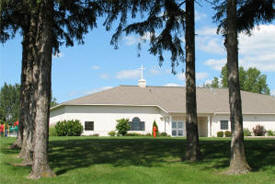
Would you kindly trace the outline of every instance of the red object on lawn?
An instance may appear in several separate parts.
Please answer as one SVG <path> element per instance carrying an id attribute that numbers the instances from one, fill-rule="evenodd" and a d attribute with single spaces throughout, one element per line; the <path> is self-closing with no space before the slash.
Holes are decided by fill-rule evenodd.
<path id="1" fill-rule="evenodd" d="M 5 124 L 1 124 L 0 127 L 0 133 L 4 132 L 4 128 L 5 130 L 4 125 Z"/>
<path id="2" fill-rule="evenodd" d="M 156 137 L 157 131 L 157 127 L 155 125 L 153 128 L 153 136 Z"/>
<path id="3" fill-rule="evenodd" d="M 19 125 L 19 121 L 16 121 L 14 124 L 14 126 L 18 126 Z"/>

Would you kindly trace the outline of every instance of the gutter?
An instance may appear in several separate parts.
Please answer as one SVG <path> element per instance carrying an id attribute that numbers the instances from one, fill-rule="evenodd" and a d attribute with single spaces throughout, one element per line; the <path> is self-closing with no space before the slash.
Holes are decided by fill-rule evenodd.
<path id="1" fill-rule="evenodd" d="M 54 110 L 63 106 L 120 106 L 124 107 L 128 106 L 133 107 L 156 107 L 163 111 L 164 112 L 168 114 L 170 113 L 165 109 L 157 105 L 141 105 L 125 104 L 81 104 L 77 105 L 71 104 L 60 104 L 58 105 L 51 108 L 50 107 L 50 111 Z"/>

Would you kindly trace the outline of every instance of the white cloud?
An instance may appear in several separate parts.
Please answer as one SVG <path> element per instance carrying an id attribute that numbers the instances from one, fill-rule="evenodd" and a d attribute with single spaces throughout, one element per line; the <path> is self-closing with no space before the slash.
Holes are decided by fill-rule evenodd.
<path id="1" fill-rule="evenodd" d="M 165 74 L 171 74 L 171 69 L 159 67 L 160 66 L 154 66 L 150 69 L 150 73 L 154 75 Z"/>
<path id="2" fill-rule="evenodd" d="M 70 91 L 68 95 L 68 97 L 74 97 L 79 95 L 79 96 L 83 93 L 80 91 Z"/>
<path id="3" fill-rule="evenodd" d="M 240 53 L 243 54 L 243 53 L 246 54 L 249 52 L 253 51 L 257 52 L 254 54 L 265 53 L 269 53 L 271 49 L 274 53 L 275 51 L 275 38 L 274 34 L 275 30 L 275 25 L 260 25 L 252 31 L 252 35 L 250 36 L 247 35 L 243 33 L 239 35 L 239 43 Z"/>
<path id="4" fill-rule="evenodd" d="M 161 73 L 161 71 L 157 68 L 151 68 L 150 73 L 154 75 L 157 75 Z"/>
<path id="5" fill-rule="evenodd" d="M 195 12 L 195 21 L 198 21 L 206 18 L 208 16 L 206 14 L 196 11 Z"/>
<path id="6" fill-rule="evenodd" d="M 177 79 L 183 81 L 185 81 L 185 73 L 180 73 L 176 75 Z"/>
<path id="7" fill-rule="evenodd" d="M 203 80 L 207 78 L 208 78 L 208 73 L 204 72 L 197 72 L 196 75 L 196 80 Z"/>
<path id="8" fill-rule="evenodd" d="M 64 57 L 64 54 L 60 52 L 52 55 L 54 59 L 55 58 L 60 58 Z"/>
<path id="9" fill-rule="evenodd" d="M 204 72 L 196 72 L 196 80 L 203 80 L 207 78 L 208 77 L 208 73 Z M 176 75 L 177 79 L 183 81 L 185 81 L 186 80 L 185 73 L 180 73 Z"/>
<path id="10" fill-rule="evenodd" d="M 141 37 L 135 36 L 131 36 L 133 35 L 123 37 L 123 39 L 125 42 L 125 44 L 129 46 L 138 44 L 138 43 L 150 40 L 151 36 L 152 38 L 152 33 L 148 32 L 145 32 L 144 35 L 140 36 Z"/>
<path id="11" fill-rule="evenodd" d="M 201 29 L 200 29 L 197 31 L 196 32 L 200 37 L 200 35 L 203 36 L 216 36 L 217 35 L 216 30 L 218 30 L 214 27 L 205 27 Z"/>
<path id="12" fill-rule="evenodd" d="M 139 38 L 143 41 L 147 41 L 150 40 L 153 35 L 151 32 L 144 32 L 146 33 Z"/>
<path id="13" fill-rule="evenodd" d="M 163 86 L 184 86 L 176 83 L 175 83 L 168 83 Z"/>
<path id="14" fill-rule="evenodd" d="M 207 84 L 211 84 L 214 79 L 208 79 L 206 80 L 205 80 L 204 84 L 207 85 Z M 222 78 L 218 77 L 218 81 L 221 85 L 222 79 Z"/>
<path id="15" fill-rule="evenodd" d="M 109 79 L 110 78 L 108 74 L 101 74 L 100 77 L 102 79 Z"/>
<path id="16" fill-rule="evenodd" d="M 138 38 L 134 36 L 126 36 L 122 39 L 125 41 L 126 45 L 130 46 L 133 45 L 137 44 L 138 42 Z"/>
<path id="17" fill-rule="evenodd" d="M 209 53 L 218 54 L 223 55 L 221 54 L 225 54 L 225 51 L 223 43 L 223 39 L 221 39 L 221 36 L 217 35 L 216 32 L 216 28 L 206 27 L 205 27 L 195 32 L 198 34 L 196 38 L 196 40 L 197 48 L 202 51 Z"/>
<path id="18" fill-rule="evenodd" d="M 68 94 L 68 97 L 72 98 L 73 96 L 73 98 L 85 95 L 87 95 L 97 92 L 105 90 L 112 88 L 112 86 L 105 86 L 103 87 L 94 89 L 87 91 L 82 91 L 78 90 L 72 91 Z"/>
<path id="19" fill-rule="evenodd" d="M 259 69 L 260 71 L 273 72 L 275 71 L 275 35 L 274 37 L 275 29 L 275 25 L 260 25 L 260 26 L 253 30 L 252 32 L 252 36 L 248 36 L 244 34 L 240 34 L 239 39 L 240 65 L 245 67 L 243 68 L 255 67 Z"/>
<path id="20" fill-rule="evenodd" d="M 134 69 L 136 70 L 123 70 L 117 73 L 116 76 L 117 79 L 137 79 L 140 75 L 140 70 L 138 69 Z"/>
<path id="21" fill-rule="evenodd" d="M 226 61 L 225 57 L 224 59 L 210 59 L 204 62 L 205 65 L 209 66 L 213 69 L 218 71 L 222 71 L 221 70 L 224 65 L 225 67 Z"/>
<path id="22" fill-rule="evenodd" d="M 204 83 L 205 85 L 213 83 L 212 82 L 212 80 L 211 79 L 207 79 Z"/>
<path id="23" fill-rule="evenodd" d="M 223 46 L 223 41 L 217 38 L 207 37 L 207 36 L 205 37 L 198 37 L 197 41 L 198 49 L 205 52 L 210 53 L 222 55 L 225 54 L 225 50 Z"/>
<path id="24" fill-rule="evenodd" d="M 93 89 L 94 90 L 84 92 L 85 96 L 86 95 L 98 92 L 105 90 L 110 89 L 113 87 L 111 86 L 104 86 L 104 87 Z"/>
<path id="25" fill-rule="evenodd" d="M 255 67 L 261 71 L 268 72 L 275 72 L 275 35 L 274 37 L 275 30 L 275 25 L 260 25 L 252 31 L 251 37 L 243 33 L 239 34 L 239 60 L 240 66 L 242 66 L 246 69 L 250 67 Z M 202 50 L 209 53 L 222 54 L 226 56 L 225 48 L 222 43 L 223 41 L 222 37 L 218 38 L 215 34 L 215 28 L 204 28 L 200 30 L 197 33 L 203 37 L 198 36 L 198 49 Z M 224 66 L 226 62 L 226 58 L 222 59 L 211 59 L 207 60 L 204 64 L 216 70 L 221 70 L 222 66 Z"/>
<path id="26" fill-rule="evenodd" d="M 97 65 L 93 65 L 92 68 L 92 70 L 99 70 L 101 68 Z"/>

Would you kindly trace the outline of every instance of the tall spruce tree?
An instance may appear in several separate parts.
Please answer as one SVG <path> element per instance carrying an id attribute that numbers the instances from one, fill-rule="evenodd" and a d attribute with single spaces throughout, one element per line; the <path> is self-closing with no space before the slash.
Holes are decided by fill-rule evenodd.
<path id="1" fill-rule="evenodd" d="M 239 79 L 238 60 L 238 49 L 237 26 L 237 9 L 236 0 L 228 0 L 226 7 L 227 18 L 228 23 L 225 36 L 225 45 L 227 53 L 227 60 L 228 80 L 229 92 L 230 114 L 231 126 L 232 132 L 231 151 L 230 170 L 227 172 L 232 173 L 246 173 L 251 169 L 247 162 L 245 154 L 244 142 L 243 127 L 242 109 Z"/>
<path id="2" fill-rule="evenodd" d="M 64 43 L 68 46 L 73 46 L 75 40 L 79 43 L 83 43 L 83 35 L 88 32 L 89 28 L 96 26 L 96 18 L 100 14 L 100 7 L 94 1 L 76 1 L 72 0 L 68 1 L 42 0 L 41 1 L 31 0 L 17 1 L 9 0 L 1 1 L 1 36 L 0 38 L 3 43 L 10 38 L 14 37 L 15 33 L 20 29 L 24 39 L 23 44 L 22 72 L 24 70 L 26 74 L 25 78 L 30 78 L 30 88 L 34 89 L 25 93 L 31 96 L 30 101 L 24 101 L 21 94 L 21 103 L 30 108 L 29 111 L 34 111 L 33 115 L 23 110 L 22 113 L 26 113 L 31 121 L 27 124 L 24 118 L 24 129 L 26 129 L 25 125 L 30 127 L 28 133 L 32 134 L 32 141 L 29 141 L 27 153 L 29 155 L 33 148 L 33 157 L 31 178 L 36 178 L 50 176 L 54 175 L 49 167 L 47 155 L 49 110 L 51 95 L 51 69 L 52 53 L 59 53 L 59 47 Z M 26 17 L 25 21 L 28 23 L 29 27 L 21 23 L 24 21 L 23 17 Z M 31 70 L 26 69 L 28 65 L 31 66 Z M 22 85 L 22 90 L 25 90 L 24 85 Z M 23 140 L 26 138 L 23 133 Z M 30 33 L 33 37 L 28 37 Z M 26 57 L 26 62 L 23 61 Z"/>
<path id="3" fill-rule="evenodd" d="M 238 32 L 244 31 L 249 34 L 256 24 L 263 22 L 271 22 L 274 18 L 274 0 L 265 0 L 261 1 L 255 0 L 247 0 L 243 1 L 231 0 L 216 0 L 215 3 L 219 3 L 214 7 L 217 11 L 215 16 L 215 20 L 219 22 L 218 32 L 219 30 L 224 34 L 225 38 L 225 45 L 227 52 L 227 64 L 229 93 L 230 115 L 232 134 L 231 149 L 230 166 L 227 172 L 229 174 L 240 174 L 247 173 L 251 169 L 246 160 L 244 144 L 243 125 L 242 111 L 240 89 L 239 77 L 238 62 Z"/>
<path id="4" fill-rule="evenodd" d="M 117 49 L 117 45 L 120 35 L 125 31 L 127 35 L 133 33 L 143 36 L 146 34 L 150 34 L 150 45 L 149 52 L 154 55 L 158 55 L 160 66 L 164 60 L 163 52 L 168 50 L 171 54 L 171 62 L 172 72 L 175 73 L 175 67 L 181 62 L 186 62 L 186 105 L 186 116 L 187 146 L 185 159 L 192 161 L 198 160 L 199 156 L 198 122 L 197 118 L 196 97 L 195 66 L 195 34 L 194 17 L 195 19 L 194 10 L 194 0 L 181 1 L 171 0 L 165 0 L 151 1 L 139 0 L 133 1 L 127 0 L 129 1 L 113 1 L 105 6 L 105 10 L 107 10 L 107 17 L 105 24 L 108 31 L 110 28 L 112 23 L 120 16 L 120 21 L 115 33 L 112 38 L 111 42 Z M 127 25 L 128 12 L 132 13 L 130 17 L 132 19 L 136 18 L 137 12 L 141 12 L 142 16 L 145 12 L 148 16 L 145 20 Z M 185 36 L 185 50 L 186 56 L 184 59 L 184 54 L 183 43 L 181 39 L 184 34 Z M 186 11 L 181 7 L 185 4 L 186 6 Z"/>
<path id="5" fill-rule="evenodd" d="M 23 17 L 21 12 L 20 14 L 18 11 L 22 7 L 22 11 L 26 8 L 22 2 L 21 3 L 9 0 L 4 0 L 0 2 L 0 9 L 1 13 L 0 20 L 0 42 L 4 43 L 8 40 L 14 37 L 19 28 L 21 28 L 23 33 L 28 27 L 28 20 L 29 18 L 27 13 L 25 12 Z M 26 88 L 25 80 L 26 76 L 25 75 L 25 71 L 27 68 L 22 65 L 21 78 L 20 99 L 19 123 L 19 130 L 17 138 L 15 142 L 12 147 L 21 147 L 21 146 L 23 142 L 23 130 L 24 118 L 27 113 L 23 113 L 23 111 L 25 112 L 29 112 L 24 105 L 26 96 L 23 95 Z M 23 46 L 22 63 L 25 63 L 26 59 L 25 60 L 27 52 L 26 51 Z M 26 45 L 27 41 L 26 35 L 23 39 L 22 45 Z"/>

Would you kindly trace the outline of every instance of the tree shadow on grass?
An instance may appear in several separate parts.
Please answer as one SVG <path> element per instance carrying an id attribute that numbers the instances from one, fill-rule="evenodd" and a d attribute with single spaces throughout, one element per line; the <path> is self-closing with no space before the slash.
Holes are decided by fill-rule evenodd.
<path id="1" fill-rule="evenodd" d="M 170 159 L 175 160 L 175 158 L 179 158 L 183 152 L 183 140 L 161 139 L 156 140 L 150 139 L 86 139 L 82 140 L 53 141 L 51 141 L 50 146 L 49 156 L 51 165 L 55 168 L 60 168 L 56 174 L 59 175 L 64 173 L 70 170 L 78 168 L 88 167 L 95 164 L 111 164 L 115 167 L 128 166 L 132 165 L 149 167 L 156 166 L 161 167 L 161 162 L 166 162 Z"/>
<path id="2" fill-rule="evenodd" d="M 272 140 L 253 140 L 245 141 L 246 151 L 247 159 L 249 164 L 252 168 L 252 171 L 259 171 L 259 170 L 263 171 L 268 170 L 272 170 L 273 173 L 275 173 L 275 141 L 274 139 Z"/>
<path id="3" fill-rule="evenodd" d="M 255 140 L 251 139 L 245 141 L 245 145 L 247 160 L 252 169 L 252 172 L 255 172 L 261 170 L 263 171 L 272 169 L 275 173 L 275 140 Z M 221 169 L 229 167 L 230 161 L 230 140 L 220 140 L 222 141 L 215 140 L 210 141 L 201 141 L 201 149 L 203 156 L 203 163 L 209 163 L 203 169 L 207 170 L 213 168 L 217 169 Z M 193 164 L 201 164 L 199 162 Z"/>
<path id="4" fill-rule="evenodd" d="M 146 139 L 137 138 L 121 139 L 116 138 L 112 139 L 92 138 L 86 137 L 88 138 L 76 139 L 75 138 L 64 140 L 51 140 L 49 146 L 49 160 L 51 168 L 55 169 L 57 175 L 63 174 L 70 170 L 88 167 L 97 164 L 110 164 L 115 167 L 132 166 L 130 165 L 138 166 L 151 167 L 156 166 L 161 167 L 165 163 L 179 162 L 181 157 L 185 155 L 186 139 L 175 139 L 171 138 L 163 139 Z M 230 151 L 230 139 L 220 140 L 215 139 L 211 140 L 202 140 L 199 141 L 203 160 L 195 163 L 184 162 L 187 164 L 198 166 L 198 169 L 204 170 L 213 169 L 223 169 L 229 167 Z M 275 171 L 275 140 L 246 140 L 245 144 L 248 162 L 254 171 L 262 170 L 263 171 L 268 170 Z M 5 154 L 14 154 L 18 153 L 18 150 L 12 150 L 7 148 L 0 151 Z"/>

